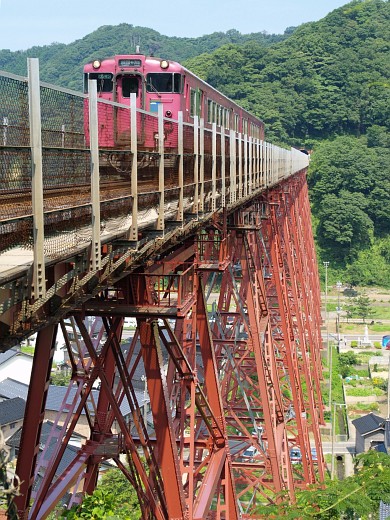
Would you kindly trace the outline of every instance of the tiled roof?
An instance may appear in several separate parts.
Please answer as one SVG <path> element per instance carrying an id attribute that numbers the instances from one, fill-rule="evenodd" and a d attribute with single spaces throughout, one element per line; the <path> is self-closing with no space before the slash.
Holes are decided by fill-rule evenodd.
<path id="1" fill-rule="evenodd" d="M 0 354 L 0 365 L 7 361 L 18 354 L 20 351 L 20 349 L 14 348 L 12 348 L 5 352 L 1 353 Z"/>
<path id="2" fill-rule="evenodd" d="M 380 504 L 379 516 L 379 520 L 385 520 L 389 518 L 390 518 L 390 504 L 385 503 L 381 501 Z"/>
<path id="3" fill-rule="evenodd" d="M 9 378 L 0 382 L 0 396 L 7 399 L 7 400 L 16 397 L 20 397 L 25 400 L 27 400 L 28 389 L 28 385 L 19 382 Z M 62 386 L 50 385 L 49 388 L 46 404 L 46 410 L 55 411 L 59 411 L 66 394 L 68 387 Z M 144 399 L 144 382 L 142 382 L 142 390 L 135 388 L 135 392 L 139 405 L 142 406 Z M 126 400 L 123 400 L 121 407 L 122 414 L 126 416 L 130 413 L 130 408 Z M 98 398 L 99 392 L 98 390 L 91 390 L 96 403 Z M 71 402 L 76 392 L 76 386 L 71 391 L 69 398 Z M 145 400 L 149 401 L 149 397 L 147 395 Z M 84 410 L 81 414 L 85 414 Z"/>
<path id="4" fill-rule="evenodd" d="M 20 382 L 10 378 L 0 381 L 0 397 L 10 399 L 16 397 L 20 397 L 25 400 L 27 400 L 28 388 L 29 388 L 27 384 Z"/>
<path id="5" fill-rule="evenodd" d="M 15 422 L 23 419 L 25 410 L 25 401 L 19 397 L 16 397 L 12 399 L 7 399 L 1 402 L 0 403 L 0 424 L 1 426 Z"/>
<path id="6" fill-rule="evenodd" d="M 353 420 L 352 423 L 360 434 L 363 435 L 384 427 L 384 419 L 372 413 Z"/>
<path id="7" fill-rule="evenodd" d="M 59 411 L 62 403 L 65 397 L 68 387 L 62 386 L 50 385 L 47 398 L 46 405 L 46 410 L 55 411 Z M 120 407 L 123 416 L 126 416 L 130 414 L 130 407 L 126 399 L 124 399 Z M 144 398 L 144 393 L 140 391 L 135 390 L 135 391 L 139 405 L 142 406 Z M 68 401 L 72 401 L 74 397 L 77 389 L 73 387 L 68 397 Z M 97 403 L 99 392 L 98 390 L 92 390 L 91 394 L 92 394 L 96 404 Z M 84 409 L 81 414 L 85 414 Z M 90 400 L 87 400 L 87 403 L 90 403 Z M 147 402 L 149 399 L 147 396 Z"/>
<path id="8" fill-rule="evenodd" d="M 56 472 L 56 476 L 61 475 L 69 465 L 74 459 L 79 449 L 73 446 L 68 445 L 65 450 L 63 456 L 59 465 Z M 41 451 L 41 446 L 45 445 L 51 431 L 53 424 L 50 420 L 42 424 L 42 427 L 40 441 L 40 449 Z M 21 434 L 21 427 L 7 442 L 7 446 L 19 447 Z M 53 438 L 48 451 L 49 456 L 52 452 L 52 447 L 57 441 Z M 83 438 L 75 433 L 74 433 L 75 436 Z M 109 465 L 105 460 L 103 463 Z M 60 430 L 61 428 L 57 426 L 56 428 Z"/>

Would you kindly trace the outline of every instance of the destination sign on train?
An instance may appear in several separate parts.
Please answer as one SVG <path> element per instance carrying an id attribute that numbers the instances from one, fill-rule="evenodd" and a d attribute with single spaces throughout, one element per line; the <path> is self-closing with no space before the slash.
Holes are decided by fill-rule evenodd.
<path id="1" fill-rule="evenodd" d="M 137 59 L 120 59 L 119 62 L 119 66 L 126 67 L 140 67 L 142 63 L 141 60 Z"/>

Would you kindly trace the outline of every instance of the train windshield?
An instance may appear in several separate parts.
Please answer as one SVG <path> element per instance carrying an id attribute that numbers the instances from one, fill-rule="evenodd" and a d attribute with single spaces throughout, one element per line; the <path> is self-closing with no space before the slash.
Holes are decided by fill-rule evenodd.
<path id="1" fill-rule="evenodd" d="M 181 93 L 182 86 L 181 75 L 176 73 L 147 73 L 147 79 L 146 88 L 147 92 L 172 93 Z"/>
<path id="2" fill-rule="evenodd" d="M 137 77 L 135 76 L 123 76 L 122 79 L 122 96 L 127 98 L 130 97 L 130 93 L 135 93 L 138 97 L 139 86 L 139 82 Z"/>
<path id="3" fill-rule="evenodd" d="M 113 74 L 109 73 L 84 73 L 84 93 L 88 93 L 88 79 L 97 80 L 97 92 L 100 93 L 102 92 L 109 93 L 113 91 Z"/>

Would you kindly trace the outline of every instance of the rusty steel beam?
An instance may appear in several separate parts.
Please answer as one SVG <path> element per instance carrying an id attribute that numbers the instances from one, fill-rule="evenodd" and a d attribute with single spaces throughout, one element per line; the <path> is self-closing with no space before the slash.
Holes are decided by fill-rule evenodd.
<path id="1" fill-rule="evenodd" d="M 18 456 L 16 468 L 16 472 L 20 481 L 20 493 L 14 500 L 17 507 L 18 513 L 21 519 L 27 518 L 34 477 L 37 458 L 39 451 L 40 437 L 48 389 L 49 388 L 50 376 L 55 347 L 55 342 L 57 326 L 49 326 L 38 333 L 36 344 L 32 371 L 27 400 Z"/>
<path id="2" fill-rule="evenodd" d="M 72 370 L 71 384 L 77 388 L 77 397 L 71 404 L 65 399 L 59 415 L 66 415 L 58 440 L 58 446 L 45 468 L 45 475 L 32 504 L 31 519 L 48 514 L 72 483 L 82 492 L 92 493 L 96 486 L 99 464 L 106 458 L 113 459 L 138 494 L 143 519 L 210 519 L 223 520 L 253 516 L 258 505 L 278 502 L 284 494 L 294 501 L 296 490 L 303 485 L 322 481 L 324 475 L 319 426 L 323 419 L 321 395 L 319 286 L 313 239 L 307 223 L 311 218 L 304 175 L 294 177 L 231 212 L 216 215 L 204 230 L 157 259 L 152 258 L 137 269 L 115 281 L 104 291 L 69 313 L 81 338 L 76 349 L 68 338 L 67 342 Z M 47 342 L 55 330 L 47 327 L 44 340 L 39 339 L 39 382 L 34 394 L 41 411 L 33 420 L 33 437 L 23 439 L 21 450 L 27 487 L 23 497 L 18 497 L 21 516 L 28 513 L 40 427 L 43 420 L 42 409 L 52 351 Z M 63 475 L 56 480 L 53 474 L 85 410 L 90 436 Z M 135 375 L 141 371 L 146 377 L 145 395 L 150 401 L 149 418 L 138 400 L 134 384 Z M 137 326 L 125 352 L 121 345 L 123 317 L 136 316 Z M 298 445 L 304 455 L 302 472 L 292 470 L 289 449 Z M 85 319 L 87 315 L 103 317 L 99 331 L 86 328 Z M 310 440 L 318 447 L 318 467 L 314 466 L 310 453 Z M 92 385 L 99 377 L 101 386 L 97 400 L 92 395 Z M 131 411 L 129 417 L 124 418 L 120 409 L 126 403 Z M 121 463 L 120 454 L 126 455 L 128 464 Z"/>

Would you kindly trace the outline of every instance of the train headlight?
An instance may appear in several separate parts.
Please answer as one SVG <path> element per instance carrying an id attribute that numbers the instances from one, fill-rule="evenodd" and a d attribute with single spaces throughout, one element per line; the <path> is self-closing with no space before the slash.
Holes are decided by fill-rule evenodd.
<path id="1" fill-rule="evenodd" d="M 92 64 L 93 68 L 96 69 L 100 68 L 101 64 L 101 61 L 99 60 L 94 60 Z"/>
<path id="2" fill-rule="evenodd" d="M 162 60 L 160 63 L 160 67 L 163 69 L 167 69 L 169 66 L 169 62 L 166 60 Z"/>

